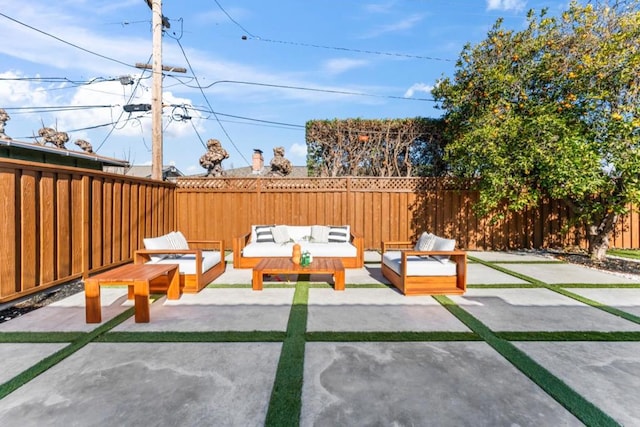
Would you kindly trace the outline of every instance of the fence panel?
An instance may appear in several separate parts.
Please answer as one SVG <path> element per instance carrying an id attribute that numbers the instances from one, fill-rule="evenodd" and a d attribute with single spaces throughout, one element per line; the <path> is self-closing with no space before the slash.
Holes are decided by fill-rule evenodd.
<path id="1" fill-rule="evenodd" d="M 143 235 L 136 229 L 140 223 L 149 223 L 154 218 L 162 218 L 148 234 L 166 232 L 173 228 L 174 199 L 173 194 L 174 185 L 81 169 L 8 159 L 1 159 L 0 164 L 0 234 L 4 238 L 0 249 L 0 303 L 8 301 L 132 260 L 134 251 L 141 246 Z M 131 194 L 131 190 L 143 189 L 153 197 L 154 205 L 141 205 Z"/>
<path id="2" fill-rule="evenodd" d="M 381 240 L 414 240 L 424 230 L 455 239 L 462 248 L 480 250 L 576 246 L 587 247 L 583 229 L 567 226 L 567 207 L 561 201 L 544 201 L 538 209 L 531 209 L 521 213 L 505 213 L 503 218 L 481 218 L 473 212 L 473 205 L 479 195 L 469 189 L 468 183 L 446 178 L 372 178 L 362 177 L 326 178 L 181 178 L 177 180 L 176 197 L 176 229 L 182 230 L 189 238 L 223 239 L 228 250 L 233 238 L 248 232 L 252 224 L 350 224 L 353 229 L 363 235 L 366 249 L 379 249 Z M 640 242 L 639 214 L 635 209 L 616 231 L 613 241 L 614 246 L 637 247 Z"/>

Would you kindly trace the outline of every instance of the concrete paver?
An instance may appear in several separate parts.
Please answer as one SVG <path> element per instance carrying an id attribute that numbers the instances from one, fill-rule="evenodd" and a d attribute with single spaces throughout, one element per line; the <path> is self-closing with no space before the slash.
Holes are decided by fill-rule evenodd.
<path id="1" fill-rule="evenodd" d="M 568 291 L 587 298 L 640 317 L 640 288 L 570 288 Z"/>
<path id="2" fill-rule="evenodd" d="M 559 264 L 546 265 L 542 268 L 536 264 L 504 264 L 500 266 L 541 281 L 547 284 L 640 284 L 640 280 L 628 278 L 608 272 L 601 271 L 573 264 Z"/>
<path id="3" fill-rule="evenodd" d="M 476 288 L 468 290 L 464 296 L 450 296 L 451 299 L 493 330 L 498 331 L 640 331 L 640 325 L 623 319 L 565 296 L 544 288 L 508 289 L 483 289 Z"/>
<path id="4" fill-rule="evenodd" d="M 83 425 L 177 425 L 184 426 L 221 425 L 264 426 L 283 347 L 283 342 L 91 342 L 0 400 L 0 426 Z M 304 342 L 301 425 L 487 425 L 582 425 L 578 419 L 484 341 L 354 342 Z M 337 292 L 329 287 L 310 287 L 304 332 L 469 332 L 468 327 L 430 296 L 405 297 L 386 283 L 376 262 L 370 262 L 362 269 L 347 269 L 345 291 Z M 276 278 L 260 292 L 250 290 L 251 269 L 234 270 L 230 264 L 224 274 L 198 294 L 183 294 L 179 300 L 160 299 L 151 305 L 151 322 L 136 324 L 131 317 L 111 330 L 117 332 L 286 331 L 292 312 L 301 320 L 300 310 L 291 310 L 295 287 L 282 287 Z M 498 288 L 490 285 L 519 285 L 527 282 L 477 263 L 468 264 L 468 284 L 473 285 L 464 296 L 449 296 L 460 308 L 494 331 L 554 332 L 561 331 L 640 332 L 640 324 L 602 311 L 546 288 Z M 627 342 L 585 341 L 512 343 L 581 395 L 623 425 L 640 425 L 640 355 L 640 341 Z M 69 343 L 13 343 L 3 339 L 7 332 L 91 331 L 101 325 L 85 323 L 84 294 L 79 294 L 0 324 L 0 385 Z M 480 255 L 504 262 L 501 266 L 547 282 L 599 284 L 640 282 L 563 263 L 530 263 L 532 254 L 484 253 Z M 639 316 L 640 312 L 640 288 L 588 288 L 567 288 L 571 292 Z M 126 288 L 106 288 L 102 292 L 103 323 L 134 305 L 126 299 Z M 310 277 L 326 284 L 327 277 Z"/>
<path id="5" fill-rule="evenodd" d="M 307 331 L 444 331 L 466 332 L 470 330 L 430 296 L 405 297 L 393 289 L 357 289 L 351 288 L 343 292 L 338 292 L 328 289 L 309 289 L 309 295 Z"/>
<path id="6" fill-rule="evenodd" d="M 132 317 L 116 327 L 113 331 L 171 331 L 192 332 L 215 331 L 285 331 L 293 298 L 294 289 L 265 289 L 261 291 L 254 291 L 250 289 L 220 289 L 206 288 L 197 294 L 183 294 L 179 300 L 168 300 L 164 297 L 152 305 L 150 311 L 151 323 L 136 323 Z"/>
<path id="7" fill-rule="evenodd" d="M 628 426 L 638 425 L 640 421 L 640 397 L 638 393 L 640 389 L 640 342 L 517 342 L 515 345 L 587 399 L 602 409 L 619 423 Z"/>
<path id="8" fill-rule="evenodd" d="M 87 346 L 36 378 L 0 401 L 0 425 L 6 426 L 39 427 L 43 425 L 104 426 L 179 426 L 230 425 L 263 426 L 281 347 L 281 343 L 95 343 Z"/>
<path id="9" fill-rule="evenodd" d="M 86 324 L 85 299 L 84 291 L 64 299 L 18 317 L 8 322 L 0 323 L 0 332 L 20 331 L 41 332 L 89 332 L 101 324 Z M 102 324 L 112 318 L 123 312 L 134 305 L 133 300 L 127 300 L 127 287 L 106 287 L 101 289 Z"/>
<path id="10" fill-rule="evenodd" d="M 301 426 L 369 425 L 500 426 L 583 425 L 575 417 L 545 393 L 486 344 L 479 342 L 430 342 L 426 343 L 308 343 L 305 354 L 305 381 L 303 386 Z"/>
<path id="11" fill-rule="evenodd" d="M 0 384 L 4 383 L 43 359 L 64 347 L 66 343 L 0 343 L 0 358 L 2 369 L 0 369 Z"/>

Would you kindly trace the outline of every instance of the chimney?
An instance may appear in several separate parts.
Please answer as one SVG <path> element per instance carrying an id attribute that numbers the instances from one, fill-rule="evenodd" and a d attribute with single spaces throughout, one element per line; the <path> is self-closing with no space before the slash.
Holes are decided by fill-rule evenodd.
<path id="1" fill-rule="evenodd" d="M 264 165 L 264 159 L 262 154 L 262 150 L 258 149 L 254 149 L 254 152 L 252 156 L 252 174 L 259 174 L 262 172 Z"/>

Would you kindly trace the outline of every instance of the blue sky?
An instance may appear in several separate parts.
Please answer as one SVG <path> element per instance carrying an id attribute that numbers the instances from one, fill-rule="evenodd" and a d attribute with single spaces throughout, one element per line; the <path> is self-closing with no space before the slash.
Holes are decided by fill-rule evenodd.
<path id="1" fill-rule="evenodd" d="M 566 8 L 568 1 L 512 0 L 390 0 L 368 1 L 325 0 L 316 2 L 284 0 L 163 0 L 163 12 L 172 25 L 163 38 L 163 64 L 187 68 L 187 74 L 169 73 L 163 83 L 164 164 L 173 164 L 186 175 L 204 173 L 198 159 L 207 151 L 204 145 L 209 138 L 218 138 L 231 157 L 223 162 L 223 168 L 248 167 L 254 147 L 263 150 L 266 164 L 273 156 L 273 147 L 284 146 L 287 157 L 296 165 L 306 164 L 305 122 L 312 119 L 438 117 L 443 113 L 434 107 L 430 90 L 439 78 L 452 75 L 455 63 L 465 43 L 479 43 L 496 20 L 503 16 L 507 28 L 518 30 L 525 27 L 527 10 L 547 8 L 552 15 Z M 67 149 L 78 150 L 72 142 L 80 138 L 90 141 L 97 153 L 139 164 L 151 164 L 151 113 L 123 113 L 124 104 L 151 103 L 152 75 L 134 67 L 134 63 L 147 63 L 152 55 L 151 12 L 144 0 L 47 0 L 0 0 L 0 18 L 4 39 L 0 46 L 0 108 L 6 108 L 11 117 L 4 132 L 15 139 L 31 142 L 42 124 L 70 133 Z M 135 84 L 122 84 L 119 77 L 130 76 Z M 75 107 L 66 111 L 50 107 Z"/>

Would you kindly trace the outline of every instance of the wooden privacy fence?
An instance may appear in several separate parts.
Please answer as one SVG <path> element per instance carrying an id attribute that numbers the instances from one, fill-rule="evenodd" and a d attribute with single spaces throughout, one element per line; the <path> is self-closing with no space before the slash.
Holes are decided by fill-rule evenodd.
<path id="1" fill-rule="evenodd" d="M 379 249 L 381 240 L 413 240 L 424 230 L 457 240 L 460 248 L 485 250 L 494 249 L 533 248 L 573 245 L 587 247 L 583 229 L 566 228 L 568 212 L 562 202 L 552 201 L 542 204 L 538 209 L 519 214 L 510 214 L 496 223 L 477 217 L 471 207 L 478 196 L 461 181 L 437 178 L 377 178 L 355 177 L 330 178 L 181 178 L 174 184 L 79 169 L 6 159 L 0 162 L 0 235 L 3 241 L 0 247 L 0 303 L 8 301 L 130 261 L 145 237 L 157 236 L 172 230 L 182 230 L 189 239 L 225 240 L 226 249 L 231 249 L 232 239 L 249 231 L 252 224 L 329 225 L 348 224 L 363 237 L 366 249 Z M 640 248 L 640 217 L 636 209 L 619 224 L 612 243 L 614 247 Z"/>
<path id="2" fill-rule="evenodd" d="M 156 235 L 171 230 L 175 222 L 174 209 L 173 185 L 144 179 L 139 179 L 81 169 L 2 159 L 0 163 L 0 234 L 2 241 L 0 248 L 0 303 L 88 275 L 109 267 L 131 261 L 135 250 L 141 246 L 142 237 Z"/>
<path id="3" fill-rule="evenodd" d="M 446 178 L 378 178 L 356 177 L 330 178 L 256 178 L 181 178 L 177 180 L 176 197 L 176 228 L 184 232 L 188 238 L 223 239 L 229 249 L 233 237 L 248 232 L 252 224 L 289 224 L 294 225 L 327 224 L 335 225 L 348 224 L 364 237 L 365 249 L 379 249 L 381 240 L 413 240 L 423 230 L 458 240 L 459 247 L 479 250 L 552 247 L 574 245 L 586 247 L 587 243 L 582 229 L 566 228 L 568 211 L 564 203 L 557 201 L 544 202 L 538 209 L 518 214 L 507 214 L 504 220 L 493 223 L 474 214 L 472 207 L 478 196 L 463 181 Z M 640 220 L 635 209 L 619 226 L 612 243 L 616 247 L 640 247 Z"/>

